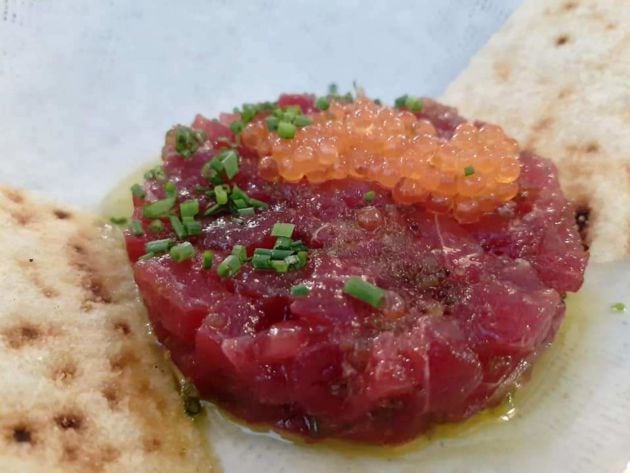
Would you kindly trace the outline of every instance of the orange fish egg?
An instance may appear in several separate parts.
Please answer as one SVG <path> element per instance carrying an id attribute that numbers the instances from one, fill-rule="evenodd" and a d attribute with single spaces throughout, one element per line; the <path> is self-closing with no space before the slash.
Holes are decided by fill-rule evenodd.
<path id="1" fill-rule="evenodd" d="M 519 150 L 516 141 L 507 136 L 501 128 L 495 125 L 466 122 L 459 125 L 450 139 L 440 137 L 431 123 L 418 117 L 409 111 L 381 105 L 362 96 L 352 103 L 332 101 L 328 110 L 311 114 L 312 123 L 297 130 L 293 139 L 285 139 L 268 130 L 263 121 L 253 121 L 243 131 L 241 137 L 244 145 L 256 151 L 261 158 L 258 169 L 262 177 L 269 180 L 281 179 L 294 183 L 304 178 L 312 183 L 321 183 L 327 180 L 349 178 L 374 182 L 392 191 L 393 199 L 400 204 L 422 204 L 431 211 L 451 214 L 460 222 L 473 222 L 485 213 L 491 212 L 517 195 L 520 171 Z"/>

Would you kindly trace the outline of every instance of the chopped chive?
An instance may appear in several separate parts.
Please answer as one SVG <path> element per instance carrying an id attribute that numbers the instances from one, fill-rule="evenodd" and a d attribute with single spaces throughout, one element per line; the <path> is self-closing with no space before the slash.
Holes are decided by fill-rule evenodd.
<path id="1" fill-rule="evenodd" d="M 209 250 L 207 250 L 203 252 L 202 259 L 202 263 L 203 269 L 210 269 L 212 265 L 214 257 L 214 253 Z"/>
<path id="2" fill-rule="evenodd" d="M 248 202 L 252 207 L 257 208 L 268 208 L 269 206 L 267 203 L 260 200 L 254 198 L 248 197 Z"/>
<path id="3" fill-rule="evenodd" d="M 295 225 L 290 223 L 276 223 L 273 227 L 271 233 L 272 236 L 280 237 L 291 238 L 295 227 Z"/>
<path id="4" fill-rule="evenodd" d="M 624 312 L 626 311 L 626 307 L 624 303 L 618 302 L 611 305 L 610 308 L 613 312 Z"/>
<path id="5" fill-rule="evenodd" d="M 167 214 L 175 204 L 175 199 L 174 195 L 169 197 L 165 198 L 143 206 L 143 216 L 147 218 L 157 218 L 166 216 Z"/>
<path id="6" fill-rule="evenodd" d="M 245 199 L 237 198 L 233 198 L 233 195 L 232 197 L 232 201 L 236 208 L 238 209 L 242 209 L 247 207 L 247 203 L 246 203 Z"/>
<path id="7" fill-rule="evenodd" d="M 194 217 L 199 211 L 199 201 L 196 199 L 192 199 L 184 202 L 180 204 L 180 211 L 182 218 L 187 216 Z"/>
<path id="8" fill-rule="evenodd" d="M 309 117 L 305 115 L 300 115 L 295 118 L 294 123 L 297 127 L 303 127 L 312 124 L 313 122 L 312 118 Z"/>
<path id="9" fill-rule="evenodd" d="M 284 258 L 284 260 L 291 268 L 299 266 L 300 260 L 297 255 L 293 254 L 290 255 Z"/>
<path id="10" fill-rule="evenodd" d="M 171 181 L 169 181 L 165 183 L 164 188 L 166 194 L 170 197 L 174 197 L 176 194 L 176 184 Z"/>
<path id="11" fill-rule="evenodd" d="M 406 102 L 408 98 L 408 95 L 406 94 L 396 98 L 394 102 L 394 107 L 396 108 L 400 108 L 404 107 Z"/>
<path id="12" fill-rule="evenodd" d="M 201 234 L 203 228 L 201 223 L 197 221 L 191 220 L 189 221 L 184 222 L 184 226 L 186 230 L 187 235 L 190 236 L 196 236 Z"/>
<path id="13" fill-rule="evenodd" d="M 372 202 L 376 197 L 376 195 L 375 191 L 369 191 L 364 194 L 364 201 L 368 202 Z"/>
<path id="14" fill-rule="evenodd" d="M 149 253 L 155 253 L 153 254 L 163 253 L 167 252 L 173 244 L 173 240 L 169 239 L 163 239 L 159 240 L 156 240 L 145 243 L 145 250 Z"/>
<path id="15" fill-rule="evenodd" d="M 258 255 L 256 254 L 263 255 L 267 255 L 271 257 L 273 251 L 272 249 L 262 248 L 256 248 L 254 251 L 254 255 Z"/>
<path id="16" fill-rule="evenodd" d="M 172 259 L 178 262 L 180 262 L 193 257 L 195 253 L 195 249 L 190 242 L 184 242 L 173 246 L 170 249 L 169 254 Z"/>
<path id="17" fill-rule="evenodd" d="M 110 220 L 111 223 L 115 225 L 125 225 L 128 221 L 129 220 L 125 217 L 111 217 Z"/>
<path id="18" fill-rule="evenodd" d="M 417 112 L 421 111 L 423 107 L 423 100 L 417 97 L 408 96 L 405 100 L 404 105 L 406 108 L 413 112 Z"/>
<path id="19" fill-rule="evenodd" d="M 182 239 L 183 238 L 187 236 L 186 230 L 183 224 L 179 218 L 180 217 L 178 217 L 174 215 L 169 215 L 169 219 L 170 223 L 178 238 Z"/>
<path id="20" fill-rule="evenodd" d="M 271 264 L 272 269 L 273 269 L 278 272 L 283 273 L 288 271 L 289 267 L 288 263 L 286 261 L 282 260 L 271 260 L 270 264 Z"/>
<path id="21" fill-rule="evenodd" d="M 251 216 L 255 215 L 255 211 L 254 207 L 244 207 L 246 208 L 241 208 L 237 209 L 237 213 L 241 216 Z"/>
<path id="22" fill-rule="evenodd" d="M 156 219 L 151 222 L 148 227 L 151 232 L 157 233 L 163 231 L 165 227 L 162 221 Z"/>
<path id="23" fill-rule="evenodd" d="M 297 284 L 292 287 L 290 291 L 290 294 L 297 297 L 306 296 L 309 294 L 310 290 L 306 285 L 302 284 Z"/>
<path id="24" fill-rule="evenodd" d="M 228 194 L 224 186 L 215 186 L 214 189 L 216 202 L 221 205 L 223 205 L 227 204 L 228 200 Z"/>
<path id="25" fill-rule="evenodd" d="M 188 127 L 179 126 L 175 131 L 175 148 L 178 153 L 185 158 L 189 158 L 198 150 L 199 146 L 206 138 L 205 133 L 199 131 L 195 131 Z"/>
<path id="26" fill-rule="evenodd" d="M 245 125 L 244 124 L 242 120 L 236 120 L 230 124 L 230 129 L 233 133 L 237 135 L 241 133 L 243 130 Z"/>
<path id="27" fill-rule="evenodd" d="M 136 197 L 142 199 L 146 196 L 146 193 L 141 185 L 137 183 L 136 183 L 131 187 L 131 191 L 134 197 Z"/>
<path id="28" fill-rule="evenodd" d="M 286 237 L 278 237 L 274 245 L 274 249 L 290 250 L 292 246 L 293 242 L 294 241 L 290 238 Z"/>
<path id="29" fill-rule="evenodd" d="M 163 180 L 167 177 L 165 175 L 163 166 L 160 165 L 148 170 L 144 174 L 144 179 L 147 180 Z"/>
<path id="30" fill-rule="evenodd" d="M 296 130 L 296 126 L 290 122 L 284 121 L 280 121 L 277 129 L 277 133 L 281 138 L 286 139 L 291 139 L 295 136 Z"/>
<path id="31" fill-rule="evenodd" d="M 239 169 L 238 161 L 238 157 L 237 153 L 233 150 L 229 150 L 224 156 L 221 160 L 223 167 L 224 171 L 229 180 L 231 179 L 238 173 Z"/>
<path id="32" fill-rule="evenodd" d="M 315 107 L 319 109 L 324 111 L 328 109 L 330 105 L 329 100 L 325 97 L 319 97 L 316 101 L 315 103 Z"/>
<path id="33" fill-rule="evenodd" d="M 257 269 L 272 269 L 271 262 L 271 256 L 265 254 L 255 253 L 252 258 L 251 262 L 253 267 Z"/>
<path id="34" fill-rule="evenodd" d="M 148 252 L 141 256 L 138 260 L 141 261 L 145 261 L 150 259 L 156 256 L 155 253 L 151 252 Z"/>
<path id="35" fill-rule="evenodd" d="M 208 216 L 213 215 L 217 213 L 223 209 L 222 205 L 217 203 L 207 208 L 204 212 L 204 216 Z"/>
<path id="36" fill-rule="evenodd" d="M 343 288 L 344 293 L 364 302 L 375 308 L 379 308 L 382 304 L 385 295 L 385 291 L 377 286 L 376 286 L 365 281 L 359 277 L 354 276 L 347 279 Z"/>
<path id="37" fill-rule="evenodd" d="M 299 251 L 297 254 L 299 261 L 298 268 L 302 268 L 307 265 L 308 257 L 308 252 L 306 251 Z"/>
<path id="38" fill-rule="evenodd" d="M 144 234 L 143 226 L 139 220 L 133 219 L 131 222 L 130 227 L 131 230 L 134 236 L 143 236 Z"/>
<path id="39" fill-rule="evenodd" d="M 280 120 L 278 117 L 274 116 L 268 116 L 265 120 L 266 125 L 268 130 L 271 131 L 276 131 L 278 127 Z"/>
<path id="40" fill-rule="evenodd" d="M 219 276 L 223 278 L 227 277 L 231 277 L 238 273 L 241 267 L 241 261 L 239 257 L 235 255 L 229 255 L 221 262 L 217 268 L 217 272 Z"/>
<path id="41" fill-rule="evenodd" d="M 243 122 L 247 123 L 251 122 L 256 115 L 257 114 L 257 110 L 256 109 L 253 105 L 249 104 L 244 104 L 243 107 L 241 114 L 241 118 Z"/>
<path id="42" fill-rule="evenodd" d="M 464 176 L 468 177 L 469 176 L 473 175 L 475 172 L 475 170 L 473 166 L 466 166 L 464 169 Z"/>
<path id="43" fill-rule="evenodd" d="M 241 262 L 242 263 L 246 261 L 247 261 L 247 252 L 245 246 L 241 245 L 235 245 L 232 249 L 232 255 L 237 256 Z"/>
<path id="44" fill-rule="evenodd" d="M 291 250 L 272 249 L 270 254 L 272 259 L 276 260 L 280 260 L 285 258 L 295 253 Z"/>

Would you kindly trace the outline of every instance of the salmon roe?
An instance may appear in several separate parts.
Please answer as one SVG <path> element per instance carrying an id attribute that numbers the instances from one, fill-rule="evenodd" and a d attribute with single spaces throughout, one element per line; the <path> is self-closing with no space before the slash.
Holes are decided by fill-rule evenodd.
<path id="1" fill-rule="evenodd" d="M 264 120 L 253 121 L 242 132 L 243 145 L 255 150 L 261 158 L 258 172 L 267 180 L 283 179 L 289 182 L 297 182 L 305 178 L 312 183 L 320 183 L 328 180 L 348 178 L 375 182 L 392 191 L 393 199 L 400 204 L 422 204 L 429 210 L 440 213 L 450 213 L 461 223 L 476 221 L 482 214 L 491 212 L 517 195 L 520 170 L 519 149 L 516 141 L 508 137 L 499 126 L 486 124 L 479 126 L 468 121 L 459 125 L 450 139 L 440 137 L 431 123 L 408 111 L 380 105 L 369 99 L 360 97 L 353 103 L 331 102 L 328 110 L 311 114 L 313 123 L 297 130 L 293 139 L 284 139 L 267 129 Z"/>

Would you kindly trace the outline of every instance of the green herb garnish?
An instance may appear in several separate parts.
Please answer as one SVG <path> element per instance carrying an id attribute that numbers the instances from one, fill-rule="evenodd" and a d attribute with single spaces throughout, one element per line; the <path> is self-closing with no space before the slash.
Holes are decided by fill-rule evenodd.
<path id="1" fill-rule="evenodd" d="M 192 129 L 184 126 L 180 126 L 175 129 L 175 151 L 185 158 L 189 158 L 197 151 L 199 147 L 207 138 L 204 132 Z"/>
<path id="2" fill-rule="evenodd" d="M 131 191 L 134 197 L 136 197 L 142 199 L 146 196 L 146 193 L 141 185 L 137 183 L 136 183 L 131 187 Z"/>
<path id="3" fill-rule="evenodd" d="M 611 305 L 610 308 L 613 312 L 617 312 L 619 313 L 624 312 L 626 311 L 626 307 L 624 303 L 618 302 Z"/>
<path id="4" fill-rule="evenodd" d="M 184 242 L 179 244 L 175 245 L 170 248 L 169 254 L 172 260 L 179 262 L 189 259 L 193 257 L 195 253 L 195 249 L 190 242 Z"/>
<path id="5" fill-rule="evenodd" d="M 220 277 L 224 278 L 231 277 L 238 273 L 242 265 L 241 261 L 239 257 L 235 255 L 228 255 L 219 265 L 217 268 L 217 273 Z"/>
<path id="6" fill-rule="evenodd" d="M 371 202 L 376 198 L 376 194 L 375 191 L 369 191 L 364 194 L 364 201 L 367 202 Z"/>
<path id="7" fill-rule="evenodd" d="M 385 291 L 379 287 L 365 281 L 359 277 L 354 276 L 347 279 L 343 288 L 344 293 L 364 302 L 375 308 L 380 308 L 383 302 L 385 295 Z"/>
<path id="8" fill-rule="evenodd" d="M 209 250 L 207 250 L 203 252 L 202 259 L 202 267 L 205 269 L 210 269 L 212 266 L 214 257 L 214 253 Z"/>
<path id="9" fill-rule="evenodd" d="M 121 226 L 127 224 L 128 220 L 126 217 L 112 217 L 111 216 L 110 221 L 112 224 Z"/>
<path id="10" fill-rule="evenodd" d="M 464 176 L 466 176 L 467 177 L 472 175 L 475 174 L 475 170 L 473 166 L 466 166 L 464 169 Z"/>
<path id="11" fill-rule="evenodd" d="M 133 235 L 136 236 L 143 236 L 144 234 L 143 226 L 139 220 L 133 219 L 130 225 L 130 229 Z"/>
<path id="12" fill-rule="evenodd" d="M 280 237 L 291 238 L 295 227 L 295 225 L 290 223 L 276 223 L 273 227 L 271 233 L 272 236 Z"/>
<path id="13" fill-rule="evenodd" d="M 309 294 L 310 290 L 306 285 L 302 284 L 297 284 L 291 288 L 290 293 L 292 296 L 299 297 L 307 296 Z"/>
<path id="14" fill-rule="evenodd" d="M 158 254 L 161 253 L 166 253 L 171 247 L 174 243 L 172 239 L 159 239 L 161 240 L 156 240 L 145 243 L 145 251 L 148 253 Z"/>

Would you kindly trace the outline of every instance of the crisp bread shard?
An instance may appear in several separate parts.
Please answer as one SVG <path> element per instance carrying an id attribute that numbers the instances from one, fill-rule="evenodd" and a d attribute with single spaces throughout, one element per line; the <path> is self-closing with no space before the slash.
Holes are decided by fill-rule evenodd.
<path id="1" fill-rule="evenodd" d="M 211 459 L 202 435 L 183 412 L 181 400 L 166 361 L 148 333 L 146 315 L 137 293 L 118 231 L 100 222 L 94 217 L 44 202 L 18 190 L 0 187 L 0 374 L 0 471 L 4 473 L 59 472 L 212 472 Z"/>
<path id="2" fill-rule="evenodd" d="M 605 261 L 617 259 L 630 253 L 630 2 L 626 0 L 526 0 L 505 25 L 472 60 L 469 66 L 447 89 L 441 100 L 458 108 L 464 116 L 499 124 L 523 146 L 555 161 L 559 169 L 561 183 L 566 195 L 590 214 L 587 236 L 593 261 Z"/>

